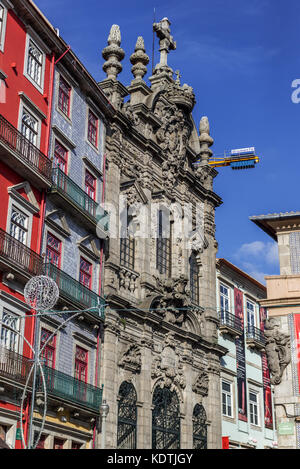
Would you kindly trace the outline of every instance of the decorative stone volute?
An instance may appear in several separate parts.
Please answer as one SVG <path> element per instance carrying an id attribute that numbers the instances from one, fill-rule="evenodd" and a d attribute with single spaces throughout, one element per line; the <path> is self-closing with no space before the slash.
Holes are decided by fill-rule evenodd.
<path id="1" fill-rule="evenodd" d="M 130 56 L 130 61 L 133 65 L 131 69 L 132 73 L 134 76 L 135 80 L 142 80 L 144 76 L 147 72 L 147 67 L 146 67 L 149 62 L 149 58 L 145 51 L 144 40 L 142 36 L 138 36 L 135 48 L 135 52 Z"/>
<path id="2" fill-rule="evenodd" d="M 114 24 L 111 28 L 108 39 L 108 46 L 103 49 L 102 54 L 103 58 L 107 61 L 103 65 L 103 69 L 106 74 L 108 79 L 116 80 L 118 75 L 122 70 L 122 66 L 120 62 L 124 58 L 125 54 L 124 50 L 120 47 L 121 41 L 121 35 L 119 26 Z"/>
<path id="3" fill-rule="evenodd" d="M 201 163 L 204 164 L 208 164 L 208 160 L 212 155 L 213 154 L 209 147 L 213 145 L 214 141 L 212 137 L 210 135 L 210 128 L 208 118 L 205 116 L 203 116 L 200 121 L 199 131 L 200 133 L 199 139 L 200 147 L 200 155 Z"/>

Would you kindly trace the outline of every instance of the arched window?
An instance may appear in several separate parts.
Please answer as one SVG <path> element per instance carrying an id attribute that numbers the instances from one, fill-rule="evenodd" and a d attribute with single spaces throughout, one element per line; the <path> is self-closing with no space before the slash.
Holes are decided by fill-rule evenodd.
<path id="1" fill-rule="evenodd" d="M 197 404 L 194 408 L 193 415 L 193 449 L 207 449 L 207 423 L 206 425 L 207 418 L 205 410 L 202 404 Z"/>
<path id="2" fill-rule="evenodd" d="M 180 449 L 180 409 L 179 400 L 175 391 L 171 392 L 168 388 L 164 388 L 156 387 L 153 397 L 152 426 L 152 449 Z"/>
<path id="3" fill-rule="evenodd" d="M 117 449 L 136 449 L 137 421 L 137 396 L 136 391 L 132 383 L 124 381 L 121 385 L 119 390 L 118 415 L 117 442 Z"/>
<path id="4" fill-rule="evenodd" d="M 191 299 L 193 303 L 199 304 L 199 268 L 197 264 L 195 255 L 191 254 L 189 262 L 190 266 L 190 283 Z"/>

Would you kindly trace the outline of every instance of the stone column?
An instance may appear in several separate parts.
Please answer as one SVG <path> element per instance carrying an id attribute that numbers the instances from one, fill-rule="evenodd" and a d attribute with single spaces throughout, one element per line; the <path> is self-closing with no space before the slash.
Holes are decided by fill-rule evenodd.
<path id="1" fill-rule="evenodd" d="M 102 368 L 102 378 L 104 385 L 103 398 L 106 399 L 110 409 L 106 421 L 105 449 L 109 449 L 116 448 L 117 438 L 116 432 L 117 426 L 118 410 L 117 406 L 118 384 L 117 362 L 118 356 L 118 338 L 120 331 L 116 321 L 116 315 L 111 310 L 107 309 L 106 314 L 105 334 L 103 347 Z"/>

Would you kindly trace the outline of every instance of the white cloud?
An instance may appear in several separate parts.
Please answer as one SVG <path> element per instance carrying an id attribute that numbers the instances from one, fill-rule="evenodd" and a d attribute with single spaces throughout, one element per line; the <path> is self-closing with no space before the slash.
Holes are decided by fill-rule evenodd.
<path id="1" fill-rule="evenodd" d="M 251 259 L 251 260 L 255 259 L 257 261 L 265 263 L 269 265 L 274 265 L 278 264 L 279 260 L 278 255 L 278 248 L 277 243 L 273 242 L 266 242 L 266 243 L 259 241 L 253 241 L 255 242 L 247 243 L 243 244 L 237 251 L 234 256 L 236 258 L 240 260 L 247 260 Z"/>

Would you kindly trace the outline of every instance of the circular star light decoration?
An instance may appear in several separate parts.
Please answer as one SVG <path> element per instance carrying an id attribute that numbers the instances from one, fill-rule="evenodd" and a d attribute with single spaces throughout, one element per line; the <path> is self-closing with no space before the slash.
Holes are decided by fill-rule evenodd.
<path id="1" fill-rule="evenodd" d="M 59 297 L 59 289 L 55 281 L 48 276 L 40 275 L 30 279 L 25 286 L 24 291 L 24 297 L 26 302 L 32 309 L 37 310 L 48 310 L 52 308 L 56 303 Z"/>

